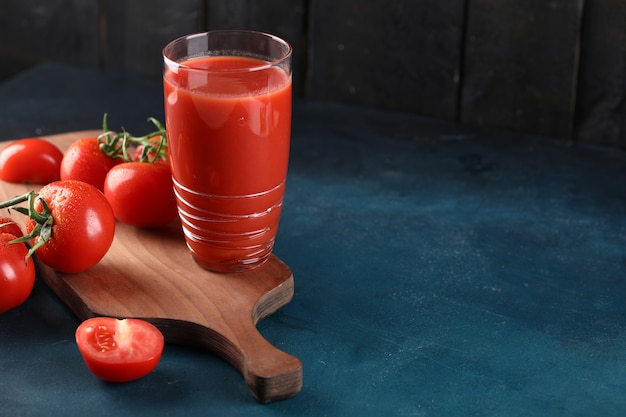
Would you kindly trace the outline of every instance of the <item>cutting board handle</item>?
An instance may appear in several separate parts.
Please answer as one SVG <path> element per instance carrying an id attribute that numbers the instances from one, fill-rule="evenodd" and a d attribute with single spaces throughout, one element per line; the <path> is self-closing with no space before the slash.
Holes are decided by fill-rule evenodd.
<path id="1" fill-rule="evenodd" d="M 259 321 L 276 310 L 276 306 L 286 304 L 291 298 L 293 290 L 293 277 L 267 292 L 258 299 L 249 316 L 235 310 L 226 310 L 221 312 L 225 324 L 222 329 L 228 328 L 228 332 L 224 331 L 217 338 L 214 334 L 211 339 L 225 341 L 217 348 L 217 353 L 239 370 L 243 376 L 250 392 L 259 402 L 267 403 L 292 397 L 302 389 L 303 374 L 301 361 L 297 358 L 282 351 L 271 344 L 261 335 L 256 326 Z"/>
<path id="2" fill-rule="evenodd" d="M 227 313 L 221 317 L 225 320 L 220 327 L 221 331 L 216 331 L 210 323 L 203 324 L 167 319 L 146 319 L 157 326 L 163 333 L 168 343 L 202 347 L 212 352 L 229 363 L 241 373 L 251 394 L 261 403 L 268 403 L 293 397 L 301 390 L 303 381 L 302 362 L 297 358 L 288 354 L 272 345 L 260 334 L 252 318 L 241 315 Z"/>
<path id="3" fill-rule="evenodd" d="M 303 377 L 301 360 L 278 349 L 267 341 L 254 326 L 247 326 L 247 329 L 242 329 L 239 334 L 246 334 L 245 338 L 238 340 L 242 360 L 238 365 L 249 390 L 258 401 L 265 403 L 292 397 L 301 390 Z"/>

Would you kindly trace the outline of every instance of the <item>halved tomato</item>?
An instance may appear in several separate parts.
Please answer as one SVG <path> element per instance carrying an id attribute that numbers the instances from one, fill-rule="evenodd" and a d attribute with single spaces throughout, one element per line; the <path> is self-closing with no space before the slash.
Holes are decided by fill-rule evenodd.
<path id="1" fill-rule="evenodd" d="M 96 317 L 85 321 L 76 329 L 76 341 L 80 352 L 87 367 L 93 374 L 102 379 L 111 382 L 125 382 L 135 380 L 147 375 L 155 369 L 161 358 L 164 345 L 164 339 L 160 330 L 150 323 L 139 319 L 119 319 L 108 317 Z"/>

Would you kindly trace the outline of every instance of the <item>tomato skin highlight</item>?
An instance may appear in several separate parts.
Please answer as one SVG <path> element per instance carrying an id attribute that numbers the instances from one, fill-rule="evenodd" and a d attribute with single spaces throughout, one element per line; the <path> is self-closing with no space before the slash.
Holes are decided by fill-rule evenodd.
<path id="1" fill-rule="evenodd" d="M 101 151 L 98 142 L 98 138 L 82 138 L 72 143 L 65 153 L 61 162 L 60 171 L 60 180 L 80 180 L 88 183 L 103 191 L 104 183 L 107 174 L 111 168 L 124 161 L 120 158 L 111 158 Z"/>
<path id="2" fill-rule="evenodd" d="M 161 358 L 164 346 L 164 339 L 160 330 L 150 323 L 140 319 L 119 319 L 108 317 L 96 317 L 86 320 L 80 324 L 75 333 L 76 342 L 79 350 L 88 369 L 96 376 L 106 381 L 113 382 L 127 382 L 141 378 L 152 372 L 158 364 Z"/>
<path id="3" fill-rule="evenodd" d="M 4 181 L 15 183 L 25 183 L 46 184 L 60 179 L 60 167 L 63 156 L 62 151 L 53 144 L 42 138 L 27 138 L 17 140 L 5 147 L 0 154 L 0 179 Z"/>
<path id="4" fill-rule="evenodd" d="M 27 300 L 31 293 L 34 286 L 35 278 L 35 267 L 32 258 L 25 259 L 28 249 L 24 243 L 8 243 L 16 238 L 16 236 L 8 233 L 0 233 L 0 314 L 5 312 L 20 305 Z"/>
<path id="5" fill-rule="evenodd" d="M 35 203 L 35 210 L 42 212 L 41 199 L 45 200 L 51 212 L 54 222 L 50 239 L 36 251 L 38 258 L 47 265 L 60 272 L 69 273 L 76 273 L 84 271 L 96 265 L 108 251 L 113 241 L 115 229 L 115 219 L 110 205 L 102 193 L 92 185 L 80 181 L 66 180 L 51 183 L 41 188 Z M 28 216 L 25 221 L 26 234 L 30 233 L 37 224 Z"/>
<path id="6" fill-rule="evenodd" d="M 105 180 L 104 193 L 112 208 L 117 219 L 123 223 L 133 226 L 150 228 L 163 226 L 168 224 L 177 218 L 177 208 L 169 164 L 162 162 L 150 163 L 128 162 L 116 166 L 110 170 Z"/>

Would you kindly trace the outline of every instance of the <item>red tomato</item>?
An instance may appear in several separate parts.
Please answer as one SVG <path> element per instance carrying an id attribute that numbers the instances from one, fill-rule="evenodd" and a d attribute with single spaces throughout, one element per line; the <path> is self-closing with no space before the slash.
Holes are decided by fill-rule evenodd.
<path id="1" fill-rule="evenodd" d="M 78 348 L 88 369 L 99 378 L 112 382 L 125 382 L 135 380 L 147 375 L 155 369 L 161 358 L 164 345 L 164 339 L 162 333 L 153 325 L 146 321 L 138 319 L 119 319 L 107 317 L 96 317 L 85 321 L 77 328 L 75 336 Z"/>
<path id="2" fill-rule="evenodd" d="M 115 219 L 110 205 L 102 193 L 96 188 L 86 183 L 79 181 L 66 180 L 51 183 L 41 189 L 35 203 L 35 211 L 43 212 L 41 198 L 48 204 L 53 220 L 52 233 L 49 240 L 36 250 L 38 258 L 47 265 L 60 272 L 71 273 L 81 272 L 97 264 L 107 252 L 113 242 L 115 227 Z M 25 230 L 28 235 L 36 225 L 33 219 L 26 217 Z M 38 240 L 34 239 L 33 244 Z"/>
<path id="3" fill-rule="evenodd" d="M 98 142 L 97 138 L 83 138 L 72 143 L 65 153 L 60 166 L 60 180 L 78 180 L 86 182 L 96 187 L 102 192 L 105 178 L 109 170 L 119 163 L 124 161 L 120 158 L 111 158 L 101 151 Z"/>
<path id="4" fill-rule="evenodd" d="M 19 225 L 15 223 L 12 219 L 8 217 L 4 217 L 0 216 L 0 233 L 8 233 L 13 235 L 17 237 L 22 237 L 23 233 Z"/>
<path id="5" fill-rule="evenodd" d="M 138 162 L 149 162 L 149 160 L 153 160 L 156 156 L 156 152 L 148 152 L 144 157 L 143 155 L 145 146 L 140 145 L 135 148 L 133 155 L 133 161 Z M 160 136 L 156 136 L 149 139 L 153 147 L 159 148 L 159 142 L 162 140 Z M 167 158 L 167 147 L 163 149 Z M 143 158 L 149 158 L 147 160 Z"/>
<path id="6" fill-rule="evenodd" d="M 41 138 L 29 138 L 18 140 L 11 143 L 0 152 L 0 179 L 8 182 L 19 183 L 27 183 L 46 184 L 60 179 L 60 167 L 63 154 L 55 145 Z"/>
<path id="7" fill-rule="evenodd" d="M 19 243 L 9 244 L 10 241 L 16 239 L 16 236 L 8 233 L 0 233 L 0 314 L 20 305 L 28 298 L 32 291 L 35 279 L 35 269 L 32 257 L 25 260 L 28 250 L 25 244 Z"/>
<path id="8" fill-rule="evenodd" d="M 105 180 L 104 193 L 112 208 L 116 218 L 123 223 L 139 227 L 158 227 L 168 224 L 177 218 L 177 208 L 173 188 L 173 184 L 169 167 L 166 163 L 151 163 L 129 162 L 118 165 L 111 169 Z"/>

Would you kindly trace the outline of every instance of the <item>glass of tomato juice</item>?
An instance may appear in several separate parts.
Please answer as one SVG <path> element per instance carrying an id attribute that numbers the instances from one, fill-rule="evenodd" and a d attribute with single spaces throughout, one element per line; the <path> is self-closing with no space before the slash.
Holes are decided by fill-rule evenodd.
<path id="1" fill-rule="evenodd" d="M 208 270 L 220 272 L 238 272 L 261 266 L 271 255 L 279 222 L 286 182 L 290 146 L 292 91 L 291 45 L 279 38 L 262 32 L 226 30 L 194 34 L 175 39 L 163 49 L 164 67 L 164 99 L 170 163 L 179 213 L 187 245 L 195 261 Z"/>

